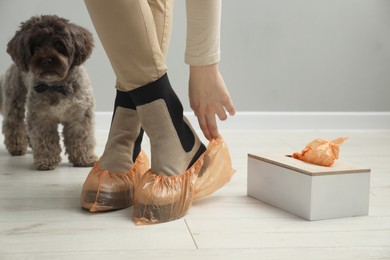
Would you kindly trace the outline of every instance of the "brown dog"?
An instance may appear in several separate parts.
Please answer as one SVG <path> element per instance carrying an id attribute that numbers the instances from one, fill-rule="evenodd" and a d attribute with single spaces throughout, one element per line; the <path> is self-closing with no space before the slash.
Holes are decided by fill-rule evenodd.
<path id="1" fill-rule="evenodd" d="M 97 158 L 94 153 L 95 144 L 94 129 L 94 98 L 88 75 L 82 65 L 92 52 L 93 46 L 92 34 L 86 29 L 71 23 L 65 19 L 49 15 L 36 16 L 21 24 L 20 29 L 8 43 L 7 51 L 15 62 L 0 79 L 0 110 L 3 116 L 3 133 L 5 138 L 4 142 L 8 151 L 12 155 L 24 155 L 30 143 L 33 152 L 34 164 L 38 170 L 52 170 L 61 162 L 61 149 L 58 125 L 62 124 L 65 151 L 70 162 L 75 166 L 83 167 L 92 166 Z"/>

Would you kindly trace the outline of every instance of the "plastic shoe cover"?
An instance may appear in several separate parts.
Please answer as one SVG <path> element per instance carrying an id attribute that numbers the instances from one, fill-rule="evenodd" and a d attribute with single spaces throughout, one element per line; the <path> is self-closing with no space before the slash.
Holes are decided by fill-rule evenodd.
<path id="1" fill-rule="evenodd" d="M 232 166 L 232 163 L 229 151 L 221 136 L 220 137 L 210 142 L 208 146 L 204 156 L 203 165 L 197 179 L 195 189 L 194 200 L 196 200 L 204 197 L 210 195 L 222 187 L 230 181 L 235 171 Z"/>
<path id="2" fill-rule="evenodd" d="M 347 138 L 342 137 L 332 141 L 329 141 L 321 139 L 316 139 L 308 144 L 301 152 L 297 152 L 292 155 L 293 158 L 301 160 L 310 163 L 322 166 L 331 166 L 335 160 L 339 158 L 339 144 L 343 143 Z"/>
<path id="3" fill-rule="evenodd" d="M 133 205 L 134 187 L 139 181 L 141 177 L 149 168 L 149 164 L 148 159 L 145 153 L 141 151 L 129 172 L 125 173 L 112 173 L 99 167 L 99 162 L 96 162 L 83 185 L 80 202 L 81 202 L 81 207 L 87 209 L 91 212 L 104 211 L 127 208 Z"/>
<path id="4" fill-rule="evenodd" d="M 191 206 L 194 199 L 198 199 L 211 194 L 229 182 L 234 172 L 228 148 L 221 137 L 211 141 L 206 150 L 198 160 L 184 173 L 178 176 L 159 176 L 149 171 L 144 174 L 135 190 L 134 201 L 134 220 L 137 225 L 161 223 L 177 219 L 183 216 Z"/>

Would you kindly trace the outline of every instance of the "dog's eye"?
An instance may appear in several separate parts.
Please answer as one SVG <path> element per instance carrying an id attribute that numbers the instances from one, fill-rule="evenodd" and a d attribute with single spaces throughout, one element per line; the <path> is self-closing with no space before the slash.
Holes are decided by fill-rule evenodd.
<path id="1" fill-rule="evenodd" d="M 63 54 L 67 54 L 67 50 L 65 46 L 60 42 L 56 42 L 54 46 L 57 51 Z"/>

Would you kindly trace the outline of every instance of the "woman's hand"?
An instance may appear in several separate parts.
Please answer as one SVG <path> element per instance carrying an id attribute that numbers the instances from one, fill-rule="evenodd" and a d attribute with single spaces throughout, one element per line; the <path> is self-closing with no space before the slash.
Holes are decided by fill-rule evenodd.
<path id="1" fill-rule="evenodd" d="M 226 86 L 218 68 L 217 62 L 216 64 L 201 66 L 190 66 L 189 91 L 190 106 L 198 119 L 200 127 L 203 132 L 205 137 L 209 140 L 219 137 L 219 134 L 215 115 L 217 115 L 219 119 L 223 121 L 227 119 L 226 111 L 232 116 L 236 113 L 235 108 Z"/>

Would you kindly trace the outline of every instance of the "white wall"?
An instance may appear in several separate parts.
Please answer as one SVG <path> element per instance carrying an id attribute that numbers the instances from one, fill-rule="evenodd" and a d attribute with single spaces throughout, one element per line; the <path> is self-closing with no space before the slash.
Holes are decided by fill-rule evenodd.
<path id="1" fill-rule="evenodd" d="M 237 107 L 240 111 L 390 111 L 390 1 L 386 0 L 236 0 L 223 0 L 222 41 L 222 54 L 221 69 Z M 5 71 L 11 61 L 5 51 L 8 40 L 12 37 L 20 22 L 38 14 L 56 14 L 88 28 L 95 33 L 83 2 L 79 0 L 0 0 L 0 72 Z M 189 110 L 187 91 L 188 72 L 183 57 L 185 42 L 185 0 L 176 0 L 174 18 L 174 24 L 168 61 L 170 79 L 186 109 Z M 94 86 L 98 111 L 111 111 L 115 92 L 113 88 L 115 79 L 111 67 L 96 36 L 96 47 L 92 56 L 86 65 Z"/>

